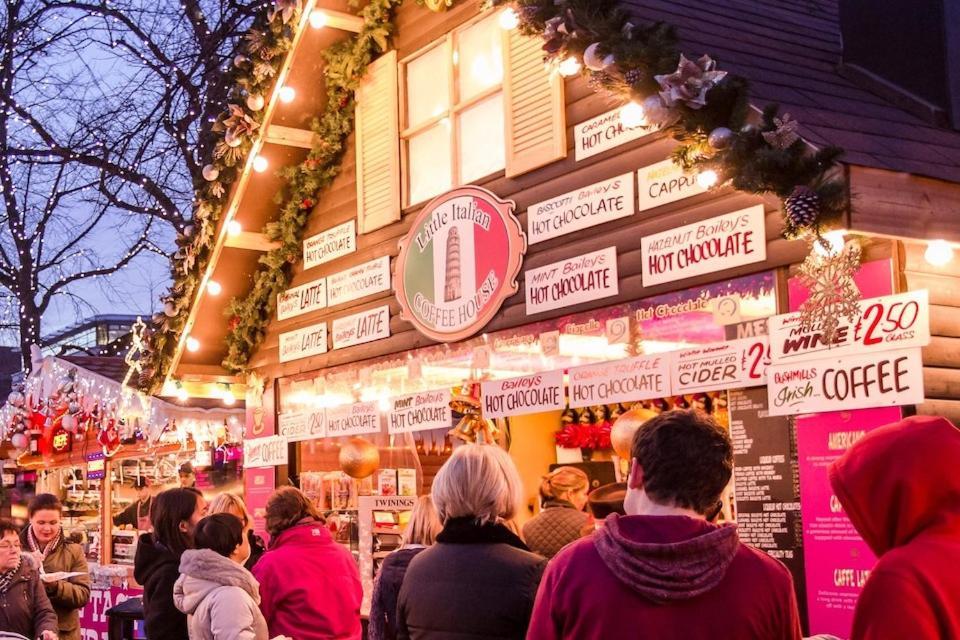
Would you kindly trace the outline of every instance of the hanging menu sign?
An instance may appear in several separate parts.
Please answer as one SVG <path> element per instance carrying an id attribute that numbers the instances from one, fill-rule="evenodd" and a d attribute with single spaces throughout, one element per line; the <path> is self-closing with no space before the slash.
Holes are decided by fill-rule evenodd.
<path id="1" fill-rule="evenodd" d="M 639 139 L 655 131 L 655 127 L 644 125 L 633 127 L 625 127 L 621 121 L 620 108 L 618 108 L 579 124 L 574 127 L 575 146 L 575 158 L 578 162 L 631 141 Z"/>
<path id="2" fill-rule="evenodd" d="M 509 416 L 564 409 L 565 399 L 562 370 L 551 371 L 508 379 L 481 382 L 483 409 L 483 416 L 490 419 Z"/>
<path id="3" fill-rule="evenodd" d="M 767 382 L 769 359 L 769 349 L 766 335 L 756 337 L 694 347 L 673 353 L 672 386 L 674 395 L 725 389 L 761 386 Z"/>
<path id="4" fill-rule="evenodd" d="M 277 320 L 284 320 L 327 307 L 327 300 L 326 279 L 322 278 L 303 285 L 289 289 L 277 296 Z"/>
<path id="5" fill-rule="evenodd" d="M 618 360 L 604 363 L 573 368 L 569 369 L 569 406 L 576 407 L 636 401 L 673 395 L 670 388 L 670 354 L 654 354 Z"/>
<path id="6" fill-rule="evenodd" d="M 450 395 L 449 391 L 430 391 L 417 393 L 392 399 L 392 408 L 388 417 L 388 430 L 389 434 L 403 433 L 451 427 Z"/>
<path id="7" fill-rule="evenodd" d="M 390 336 L 390 314 L 388 304 L 354 314 L 332 320 L 332 335 L 333 349 L 338 349 L 386 338 Z"/>
<path id="8" fill-rule="evenodd" d="M 355 219 L 342 224 L 305 239 L 303 252 L 304 258 L 304 268 L 308 269 L 333 260 L 356 251 L 356 240 Z"/>
<path id="9" fill-rule="evenodd" d="M 760 387 L 748 389 L 733 389 L 729 391 L 730 433 L 734 448 L 734 467 L 735 495 L 738 531 L 743 542 L 763 551 L 784 563 L 790 571 L 797 589 L 801 611 L 805 608 L 804 587 L 805 578 L 800 509 L 800 491 L 795 439 L 790 417 L 771 417 L 768 412 L 766 391 Z"/>
<path id="10" fill-rule="evenodd" d="M 244 440 L 244 468 L 270 467 L 282 465 L 286 465 L 288 461 L 288 442 L 283 436 L 271 436 L 263 438 Z"/>
<path id="11" fill-rule="evenodd" d="M 863 353 L 867 351 L 885 351 L 926 346 L 930 341 L 929 312 L 929 296 L 926 290 L 911 292 L 868 299 L 861 302 L 861 315 L 852 322 L 843 317 L 839 318 L 840 323 L 831 342 L 827 342 L 821 326 L 813 326 L 808 332 L 800 329 L 800 312 L 775 316 L 769 319 L 769 327 L 772 359 L 779 364 Z"/>
<path id="12" fill-rule="evenodd" d="M 283 363 L 298 359 L 326 353 L 327 349 L 327 331 L 326 322 L 304 328 L 279 334 L 279 361 Z"/>
<path id="13" fill-rule="evenodd" d="M 328 305 L 333 306 L 361 298 L 390 289 L 390 281 L 389 256 L 384 256 L 334 274 L 327 278 L 328 296 Z"/>
<path id="14" fill-rule="evenodd" d="M 763 205 L 756 205 L 745 209 L 642 238 L 642 276 L 644 286 L 651 286 L 724 270 L 751 263 L 760 262 L 766 259 L 766 248 L 764 210 Z"/>
<path id="15" fill-rule="evenodd" d="M 526 302 L 526 311 L 529 315 L 617 295 L 618 291 L 618 278 L 616 248 L 611 247 L 528 271 L 525 274 Z"/>
<path id="16" fill-rule="evenodd" d="M 699 194 L 705 193 L 708 189 L 699 185 L 696 172 L 687 172 L 670 159 L 642 168 L 637 172 L 638 184 L 639 210 L 643 211 Z"/>
<path id="17" fill-rule="evenodd" d="M 591 227 L 613 220 L 633 215 L 635 211 L 634 187 L 632 174 L 626 174 L 582 188 L 530 206 L 527 211 L 528 242 L 533 244 Z"/>
<path id="18" fill-rule="evenodd" d="M 924 399 L 923 368 L 920 348 L 908 349 L 824 359 L 770 366 L 768 370 L 768 395 L 771 415 L 787 415 L 847 410 L 864 408 L 921 404 Z"/>
<path id="19" fill-rule="evenodd" d="M 350 436 L 375 433 L 380 432 L 380 414 L 378 410 L 377 402 L 370 401 L 334 407 L 327 410 L 327 437 Z"/>
<path id="20" fill-rule="evenodd" d="M 326 437 L 326 412 L 323 408 L 316 411 L 280 414 L 278 418 L 278 435 L 282 436 L 289 442 L 294 442 Z"/>

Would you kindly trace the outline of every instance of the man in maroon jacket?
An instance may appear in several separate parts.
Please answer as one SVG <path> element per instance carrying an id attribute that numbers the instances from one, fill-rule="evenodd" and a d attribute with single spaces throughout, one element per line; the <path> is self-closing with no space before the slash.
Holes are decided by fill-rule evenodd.
<path id="1" fill-rule="evenodd" d="M 673 410 L 662 414 L 643 425 L 634 436 L 625 509 L 627 516 L 611 515 L 596 533 L 563 549 L 549 564 L 539 588 L 528 635 L 528 640 L 577 639 L 656 638 L 660 640 L 799 640 L 802 634 L 791 576 L 781 563 L 739 541 L 735 524 L 715 525 L 707 520 L 719 511 L 721 495 L 731 477 L 734 452 L 728 433 L 711 418 L 697 411 Z"/>

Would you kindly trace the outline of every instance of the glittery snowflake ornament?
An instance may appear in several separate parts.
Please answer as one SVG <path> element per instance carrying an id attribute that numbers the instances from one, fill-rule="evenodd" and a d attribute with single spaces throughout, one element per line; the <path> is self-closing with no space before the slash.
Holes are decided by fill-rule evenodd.
<path id="1" fill-rule="evenodd" d="M 802 284 L 809 289 L 809 297 L 800 307 L 800 328 L 805 332 L 819 330 L 828 344 L 833 342 L 841 318 L 846 318 L 850 323 L 855 322 L 861 313 L 861 294 L 853 278 L 861 264 L 861 250 L 858 242 L 850 241 L 839 251 L 823 257 L 812 251 L 800 268 L 798 276 Z"/>

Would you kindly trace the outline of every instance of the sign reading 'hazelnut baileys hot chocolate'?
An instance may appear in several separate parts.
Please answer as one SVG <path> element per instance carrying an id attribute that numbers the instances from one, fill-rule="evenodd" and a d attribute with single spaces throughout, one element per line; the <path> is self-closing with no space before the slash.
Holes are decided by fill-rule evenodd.
<path id="1" fill-rule="evenodd" d="M 421 210 L 407 235 L 400 242 L 400 252 L 396 261 L 394 284 L 403 319 L 409 320 L 423 335 L 445 342 L 460 340 L 474 334 L 490 321 L 506 298 L 518 290 L 517 278 L 526 248 L 526 240 L 518 220 L 513 214 L 515 204 L 478 187 L 469 186 L 456 189 L 434 199 Z"/>

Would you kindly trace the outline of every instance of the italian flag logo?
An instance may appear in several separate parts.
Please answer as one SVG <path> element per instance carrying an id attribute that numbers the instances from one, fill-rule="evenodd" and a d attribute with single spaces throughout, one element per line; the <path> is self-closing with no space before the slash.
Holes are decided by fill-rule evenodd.
<path id="1" fill-rule="evenodd" d="M 514 213 L 515 202 L 502 200 L 485 189 L 468 185 L 435 198 L 420 211 L 406 237 L 400 241 L 400 252 L 396 262 L 394 282 L 402 318 L 412 322 L 421 333 L 437 340 L 447 342 L 460 340 L 476 333 L 492 319 L 505 299 L 518 291 L 517 278 L 527 245 L 525 236 Z"/>

